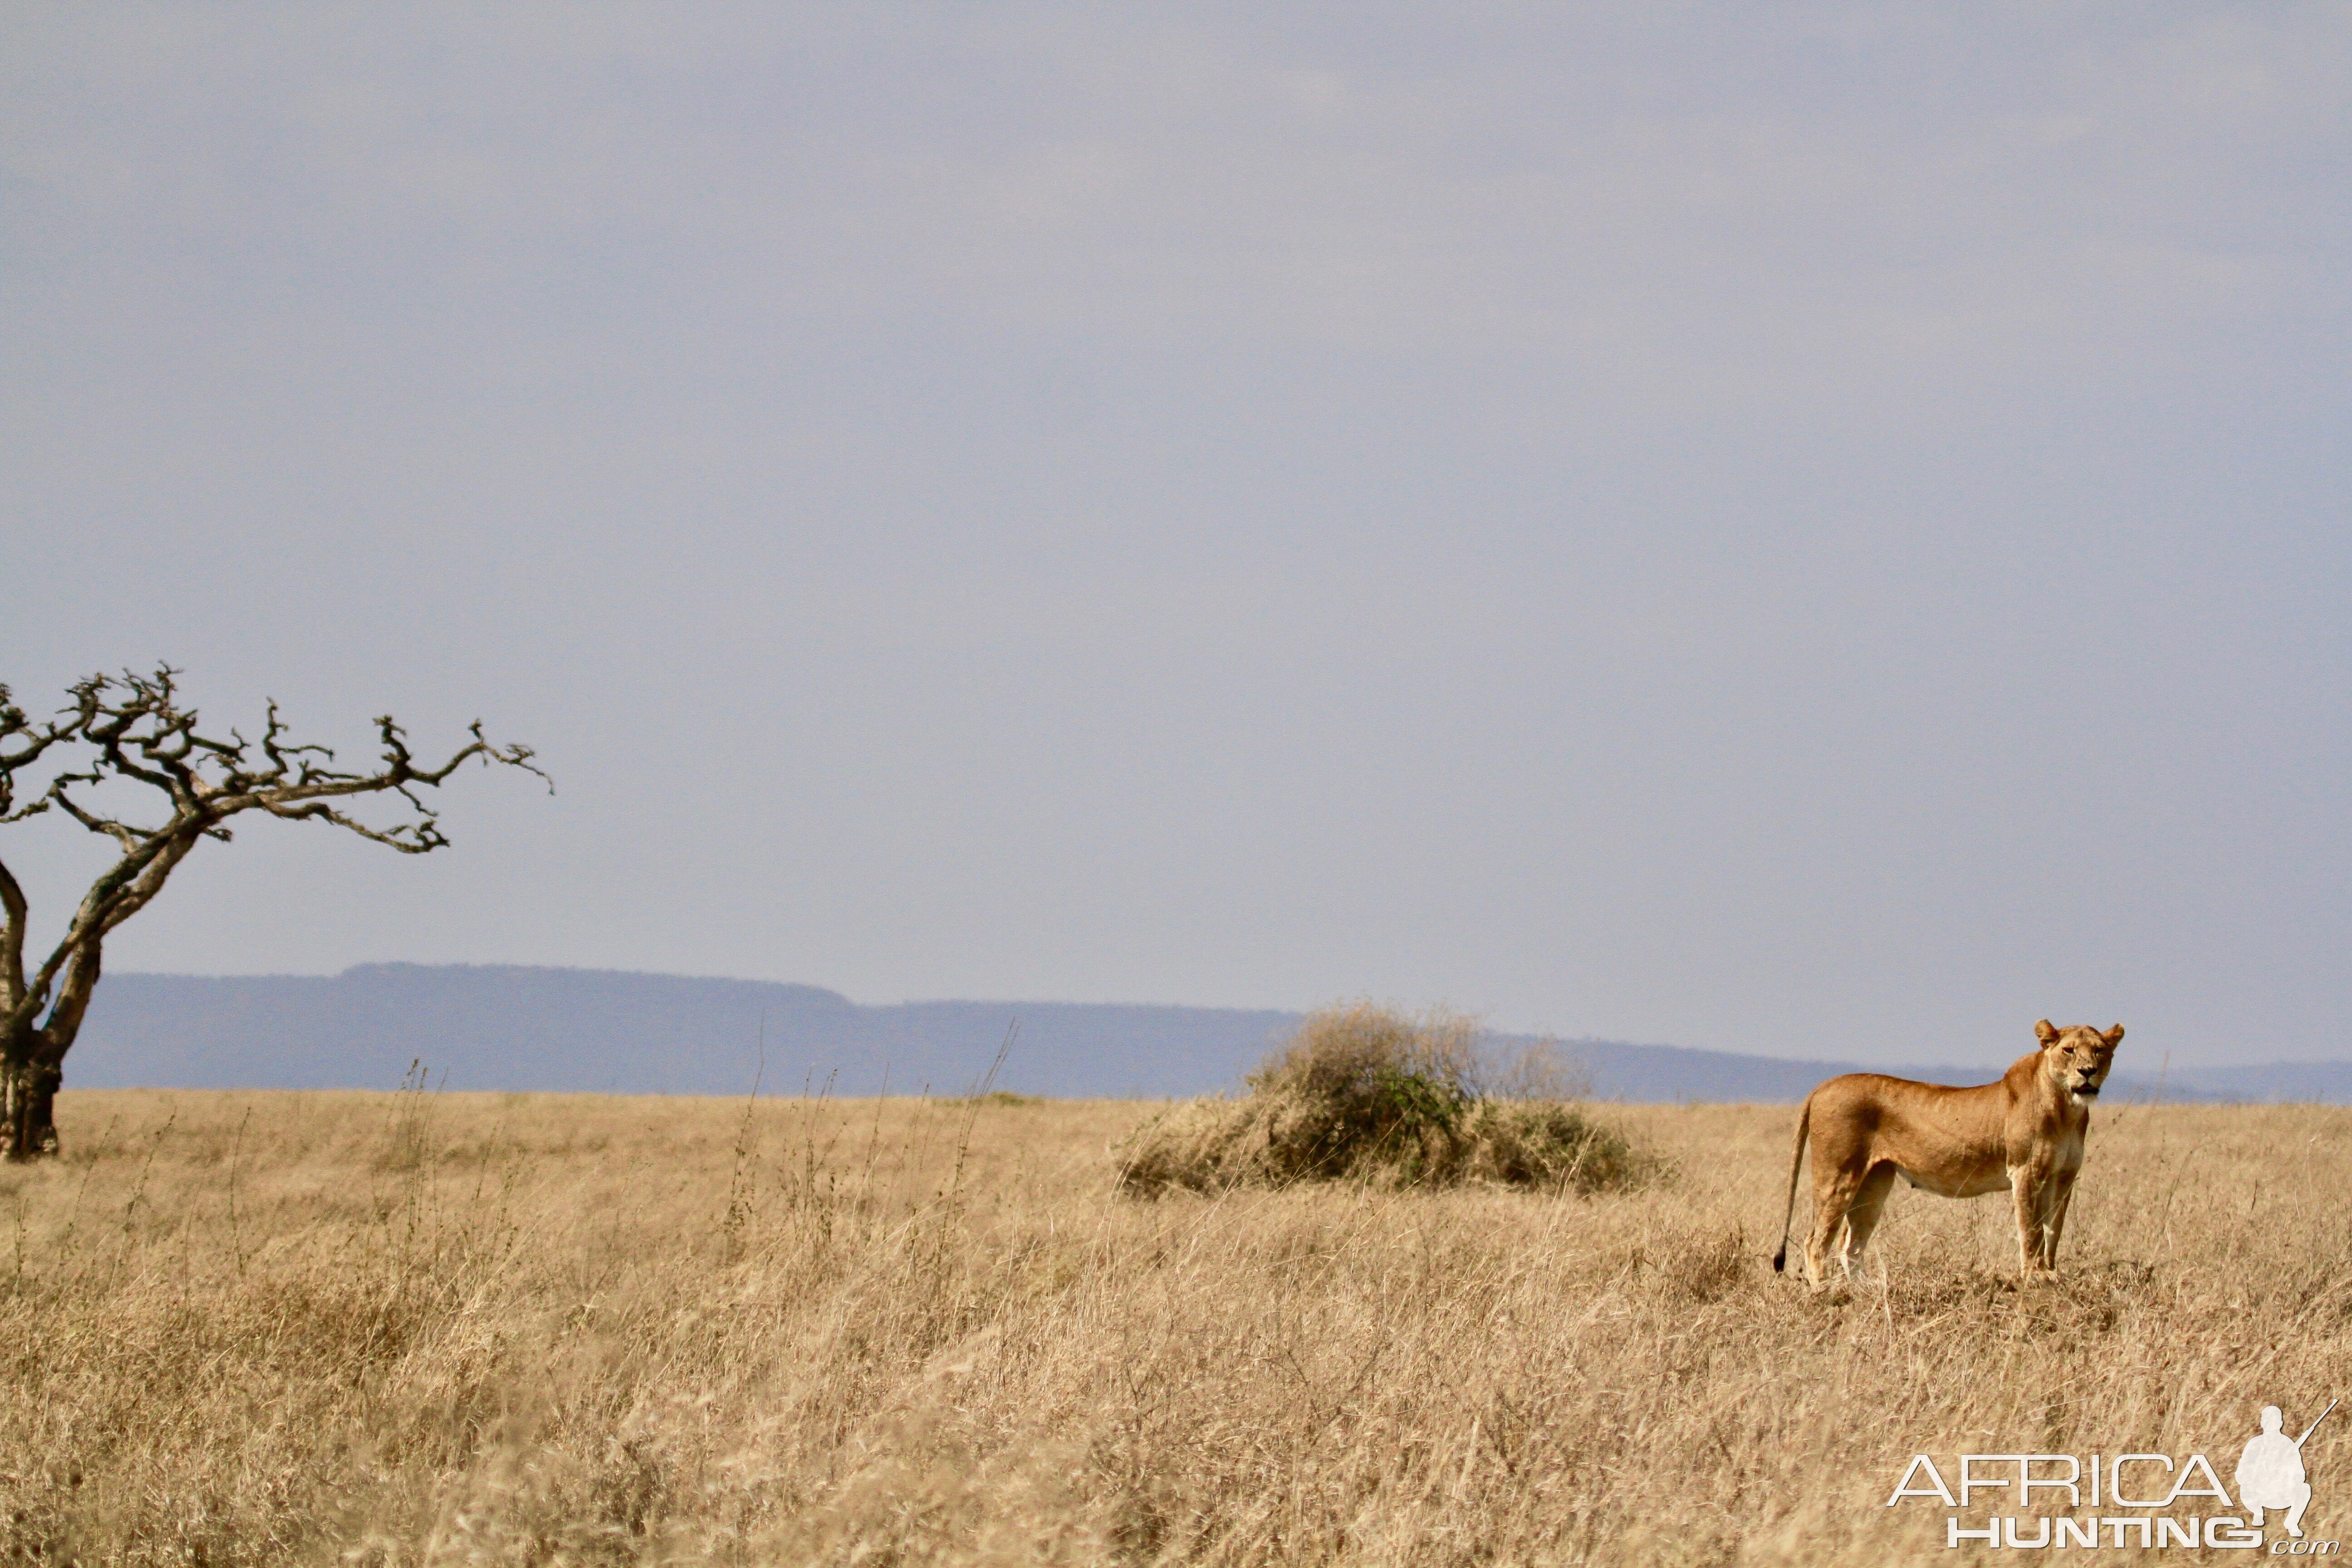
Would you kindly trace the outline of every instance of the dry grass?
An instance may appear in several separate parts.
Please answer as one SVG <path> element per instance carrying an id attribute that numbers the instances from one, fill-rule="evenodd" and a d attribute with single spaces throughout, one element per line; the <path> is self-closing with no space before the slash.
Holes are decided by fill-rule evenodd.
<path id="1" fill-rule="evenodd" d="M 1879 1507 L 1913 1451 L 2235 1451 L 2264 1401 L 2315 1412 L 2352 1350 L 2352 1112 L 2293 1108 L 2103 1110 L 2056 1287 L 2014 1289 L 2004 1209 L 1899 1194 L 1881 1234 L 1886 1284 L 1822 1298 L 1770 1275 L 1790 1114 L 1781 1108 L 1627 1108 L 1622 1116 L 1685 1172 L 1674 1185 L 1591 1198 L 1475 1186 L 1435 1192 L 1328 1184 L 1142 1203 L 1115 1195 L 1113 1146 L 1155 1108 L 1124 1104 L 766 1104 L 551 1097 L 79 1092 L 63 1100 L 66 1159 L 0 1176 L 0 1522 L 12 1552 L 86 1563 L 1758 1563 L 1871 1564 L 1945 1558 L 1938 1510 Z M 2327 1538 L 2352 1488 L 2352 1422 L 2313 1438 L 2314 1536 Z"/>

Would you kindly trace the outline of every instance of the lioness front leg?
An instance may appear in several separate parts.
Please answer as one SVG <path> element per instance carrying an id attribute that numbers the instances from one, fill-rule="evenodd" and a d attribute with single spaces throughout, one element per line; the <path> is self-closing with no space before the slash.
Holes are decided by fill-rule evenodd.
<path id="1" fill-rule="evenodd" d="M 2053 1274 L 2056 1270 L 2056 1258 L 2069 1210 L 2075 1184 L 2075 1173 L 2069 1172 L 2056 1178 L 2051 1215 L 2046 1229 L 2045 1263 Z"/>
<path id="2" fill-rule="evenodd" d="M 2043 1173 L 2027 1166 L 2011 1170 L 2011 1180 L 2019 1239 L 2021 1276 L 2029 1279 L 2045 1276 L 2049 1271 L 2045 1262 L 2045 1221 L 2047 1189 Z"/>

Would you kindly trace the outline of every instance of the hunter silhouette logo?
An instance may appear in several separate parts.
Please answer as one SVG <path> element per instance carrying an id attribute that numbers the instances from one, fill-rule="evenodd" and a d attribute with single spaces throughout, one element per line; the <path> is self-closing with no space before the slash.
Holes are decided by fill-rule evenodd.
<path id="1" fill-rule="evenodd" d="M 2229 1487 L 2203 1453 L 2011 1453 L 1958 1455 L 1957 1472 L 1943 1471 L 1927 1454 L 1915 1454 L 1885 1506 L 1931 1499 L 1944 1506 L 1945 1546 L 2029 1551 L 2067 1547 L 2265 1550 L 2270 1556 L 2335 1556 L 2342 1550 L 2337 1541 L 2305 1541 L 2302 1522 L 2314 1493 L 2305 1461 L 2305 1446 L 2337 1405 L 2334 1400 L 2297 1436 L 2288 1436 L 2282 1408 L 2268 1405 L 2259 1411 L 2260 1432 L 2245 1443 Z M 2267 1540 L 2263 1528 L 2270 1512 L 2283 1512 L 2284 1535 Z"/>
<path id="2" fill-rule="evenodd" d="M 2283 1413 L 2277 1405 L 2265 1406 L 2261 1413 L 2261 1433 L 2247 1443 L 2235 1473 L 2241 1505 L 2251 1512 L 2250 1526 L 2261 1528 L 2265 1510 L 2286 1510 L 2285 1527 L 2291 1538 L 2302 1539 L 2301 1519 L 2312 1495 L 2302 1459 L 2302 1447 L 2337 1403 L 2334 1400 L 2299 1437 L 2290 1440 L 2283 1434 Z"/>

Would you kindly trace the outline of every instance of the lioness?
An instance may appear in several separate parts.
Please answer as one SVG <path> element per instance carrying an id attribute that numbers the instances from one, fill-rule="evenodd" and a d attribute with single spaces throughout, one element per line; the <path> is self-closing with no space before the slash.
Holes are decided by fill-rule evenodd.
<path id="1" fill-rule="evenodd" d="M 2009 1188 L 2013 1193 L 2023 1273 L 2053 1274 L 2055 1256 L 2083 1153 L 2089 1103 L 2097 1097 L 2125 1029 L 2120 1023 L 2103 1034 L 2085 1025 L 2058 1029 L 2043 1019 L 2034 1026 L 2042 1047 L 2014 1063 L 1998 1083 L 1958 1089 L 1869 1073 L 1844 1075 L 1822 1083 L 1807 1098 L 1797 1123 L 1783 1236 L 1772 1267 L 1784 1270 L 1798 1178 L 1810 1132 L 1813 1145 L 1814 1223 L 1805 1248 L 1805 1273 L 1811 1288 L 1821 1289 L 1827 1251 L 1834 1242 L 1849 1280 L 1898 1175 L 1913 1186 L 1959 1199 Z"/>

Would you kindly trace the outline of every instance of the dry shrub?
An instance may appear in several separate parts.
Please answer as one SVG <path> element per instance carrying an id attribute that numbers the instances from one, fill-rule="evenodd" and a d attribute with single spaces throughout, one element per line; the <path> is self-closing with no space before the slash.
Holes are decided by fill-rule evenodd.
<path id="1" fill-rule="evenodd" d="M 1353 1179 L 1388 1185 L 1449 1185 L 1469 1181 L 1561 1187 L 1585 1193 L 1629 1187 L 1664 1173 L 1664 1163 L 1570 1103 L 1503 1099 L 1480 1093 L 1475 1023 L 1442 1010 L 1416 1017 L 1365 1001 L 1315 1013 L 1251 1081 L 1252 1092 L 1240 1100 L 1215 1098 L 1184 1102 L 1141 1129 L 1129 1145 L 1120 1185 L 1140 1194 L 1181 1189 L 1212 1193 L 1240 1185 L 1281 1186 L 1306 1180 Z"/>
<path id="2" fill-rule="evenodd" d="M 1482 1094 L 1501 1100 L 1571 1101 L 1590 1099 L 1593 1084 L 1588 1065 L 1565 1052 L 1555 1040 L 1538 1039 L 1511 1042 L 1489 1058 L 1482 1058 L 1478 1076 Z"/>
<path id="3" fill-rule="evenodd" d="M 1465 1178 L 1519 1185 L 1563 1187 L 1582 1194 L 1632 1189 L 1662 1179 L 1671 1173 L 1667 1162 L 1618 1129 L 1594 1120 L 1581 1107 L 1561 1102 L 1480 1100 L 1465 1129 L 1468 1154 L 1462 1170 Z"/>

